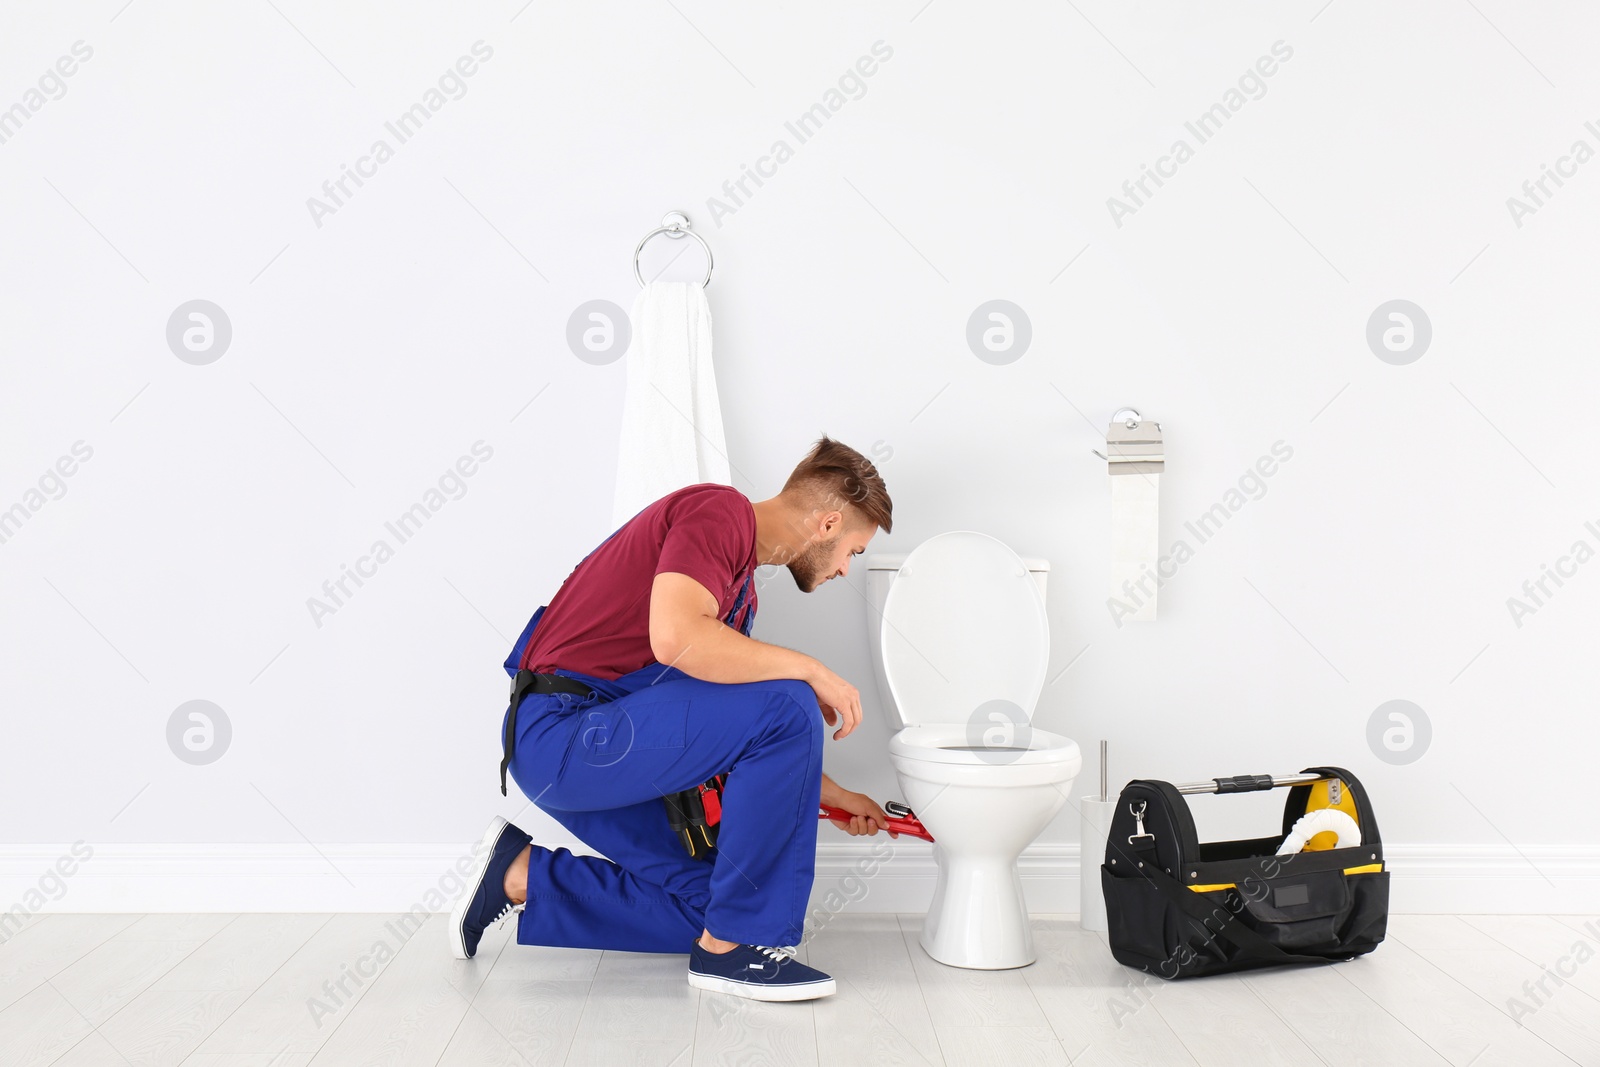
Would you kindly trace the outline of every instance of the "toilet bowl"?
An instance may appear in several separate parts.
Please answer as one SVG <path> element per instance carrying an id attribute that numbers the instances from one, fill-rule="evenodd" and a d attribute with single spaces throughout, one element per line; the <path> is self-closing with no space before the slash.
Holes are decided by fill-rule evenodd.
<path id="1" fill-rule="evenodd" d="M 1076 741 L 1030 725 L 1048 665 L 1049 635 L 1043 597 L 1048 562 L 1021 558 L 997 538 L 971 531 L 953 531 L 929 538 L 908 554 L 867 556 L 869 627 L 874 670 L 893 734 L 888 751 L 907 803 L 933 836 L 938 882 L 919 941 L 932 959 L 953 966 L 978 969 L 1014 968 L 1032 963 L 1036 956 L 1016 859 L 1065 804 L 1083 761 Z"/>

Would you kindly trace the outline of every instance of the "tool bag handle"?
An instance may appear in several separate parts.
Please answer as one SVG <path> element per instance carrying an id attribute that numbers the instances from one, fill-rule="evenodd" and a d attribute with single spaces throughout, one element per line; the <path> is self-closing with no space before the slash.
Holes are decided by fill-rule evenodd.
<path id="1" fill-rule="evenodd" d="M 1355 956 L 1335 957 L 1296 954 L 1287 952 L 1262 937 L 1239 920 L 1236 914 L 1229 909 L 1223 908 L 1228 920 L 1213 932 L 1233 944 L 1249 958 L 1274 963 L 1330 963 L 1351 959 Z M 1143 868 L 1150 880 L 1181 912 L 1198 921 L 1208 930 L 1214 929 L 1205 922 L 1216 919 L 1215 902 L 1207 903 L 1191 890 L 1153 864 L 1148 862 Z"/>

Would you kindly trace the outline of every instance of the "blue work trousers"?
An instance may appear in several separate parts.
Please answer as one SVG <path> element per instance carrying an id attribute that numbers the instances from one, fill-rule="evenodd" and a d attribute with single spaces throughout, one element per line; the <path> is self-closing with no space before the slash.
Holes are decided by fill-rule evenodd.
<path id="1" fill-rule="evenodd" d="M 805 910 L 813 882 L 822 768 L 823 723 L 813 689 L 797 679 L 719 685 L 656 666 L 662 679 L 607 700 L 575 693 L 527 694 L 519 707 L 509 775 L 535 804 L 605 858 L 575 855 L 566 848 L 531 847 L 526 904 L 518 923 L 518 944 L 687 954 L 703 928 L 720 940 L 782 947 L 801 943 Z M 719 836 L 710 860 L 692 858 L 668 821 L 663 795 L 694 787 L 726 771 Z"/>

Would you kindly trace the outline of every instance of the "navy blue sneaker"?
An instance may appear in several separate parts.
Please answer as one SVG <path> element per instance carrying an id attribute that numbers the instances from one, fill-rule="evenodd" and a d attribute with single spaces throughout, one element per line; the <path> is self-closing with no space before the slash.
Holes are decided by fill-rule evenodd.
<path id="1" fill-rule="evenodd" d="M 836 993 L 836 983 L 832 977 L 808 966 L 778 948 L 740 945 L 725 953 L 713 953 L 701 946 L 697 938 L 691 951 L 688 978 L 691 987 L 720 992 L 760 1001 L 785 1002 L 818 998 Z"/>
<path id="2" fill-rule="evenodd" d="M 465 960 L 474 956 L 485 929 L 513 912 L 522 910 L 523 904 L 515 904 L 505 895 L 504 884 L 507 869 L 531 840 L 531 836 L 497 815 L 489 825 L 476 852 L 476 864 L 466 877 L 468 887 L 452 913 L 448 932 L 454 958 Z"/>

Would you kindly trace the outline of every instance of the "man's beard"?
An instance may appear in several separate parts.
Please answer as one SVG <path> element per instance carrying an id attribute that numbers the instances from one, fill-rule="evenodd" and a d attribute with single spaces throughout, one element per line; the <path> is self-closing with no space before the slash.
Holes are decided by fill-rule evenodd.
<path id="1" fill-rule="evenodd" d="M 812 592 L 828 577 L 824 572 L 843 534 L 839 534 L 831 541 L 820 543 L 813 543 L 800 555 L 787 565 L 799 589 L 803 592 Z"/>

